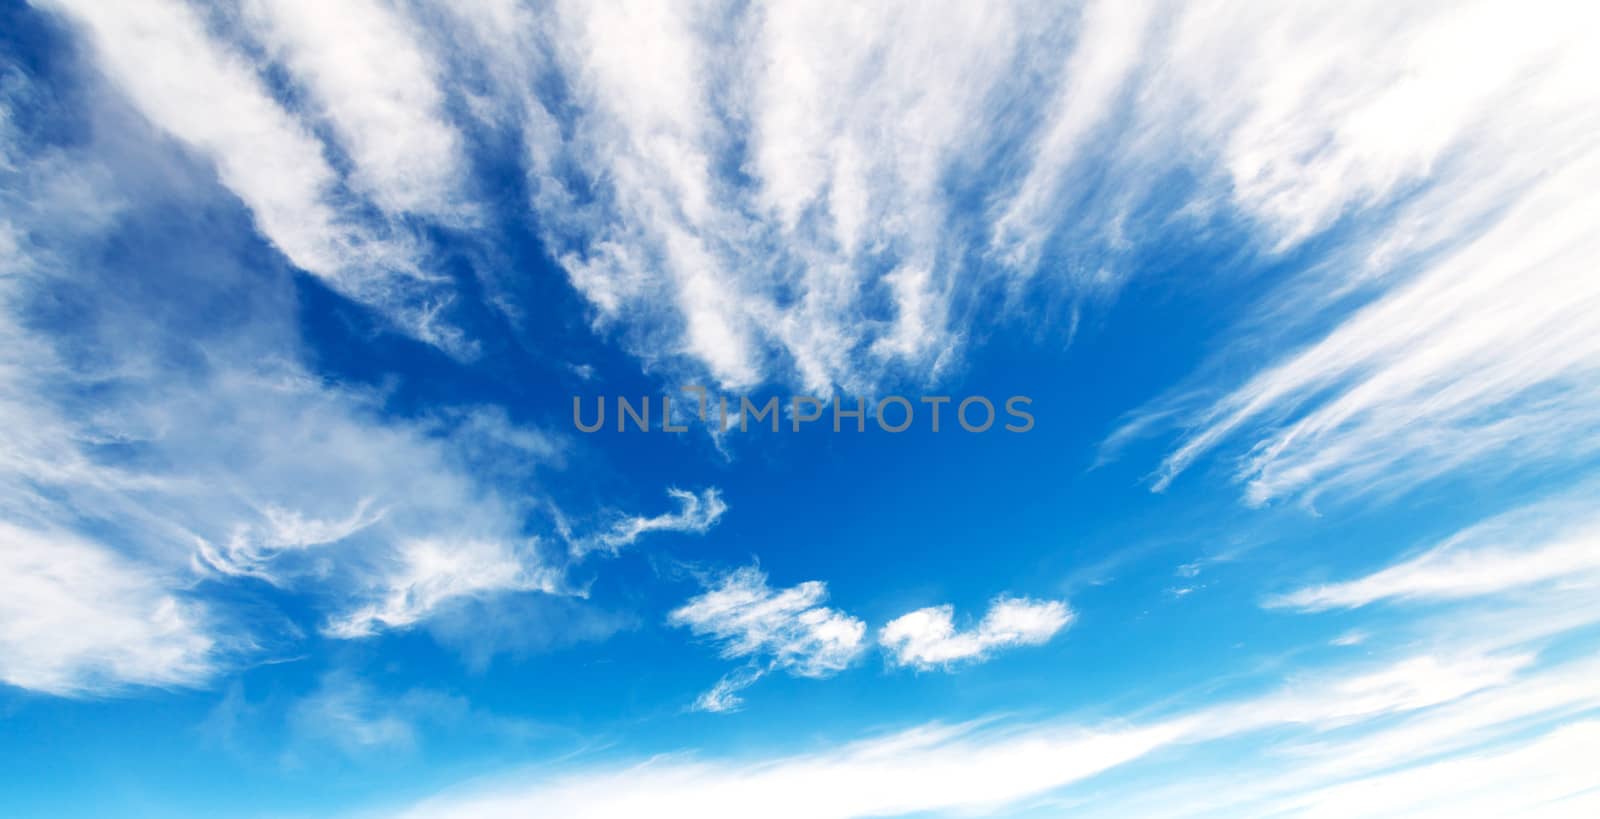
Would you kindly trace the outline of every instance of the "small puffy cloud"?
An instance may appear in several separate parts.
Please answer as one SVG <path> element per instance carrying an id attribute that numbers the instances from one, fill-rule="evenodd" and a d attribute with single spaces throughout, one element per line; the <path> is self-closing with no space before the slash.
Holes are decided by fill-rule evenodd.
<path id="1" fill-rule="evenodd" d="M 864 650 L 865 622 L 823 605 L 827 599 L 826 583 L 811 580 L 786 589 L 771 589 L 766 574 L 752 566 L 730 572 L 701 594 L 670 614 L 669 622 L 718 643 L 723 658 L 750 660 L 750 670 L 723 679 L 718 686 L 702 698 L 698 706 L 706 710 L 727 710 L 739 704 L 732 692 L 747 686 L 770 670 L 780 670 L 798 676 L 817 678 L 830 676 L 844 669 Z"/>
<path id="2" fill-rule="evenodd" d="M 128 686 L 191 686 L 203 683 L 217 670 L 219 643 L 210 633 L 204 608 L 173 593 L 159 575 L 96 544 L 69 534 L 32 531 L 0 520 L 0 682 L 61 696 L 86 696 L 111 693 Z"/>
<path id="3" fill-rule="evenodd" d="M 955 628 L 953 607 L 949 605 L 928 607 L 911 612 L 889 622 L 880 632 L 879 642 L 895 665 L 928 669 L 965 661 L 981 661 L 988 658 L 993 651 L 1004 648 L 1044 644 L 1073 621 L 1076 615 L 1066 603 L 1059 601 L 1038 601 L 1027 598 L 1000 597 L 995 600 L 976 628 L 960 632 Z"/>

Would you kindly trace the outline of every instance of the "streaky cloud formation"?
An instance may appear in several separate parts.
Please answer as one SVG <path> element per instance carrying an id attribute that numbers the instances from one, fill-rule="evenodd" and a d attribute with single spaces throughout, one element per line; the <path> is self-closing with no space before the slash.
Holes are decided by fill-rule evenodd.
<path id="1" fill-rule="evenodd" d="M 1407 814 L 1396 811 L 1410 811 L 1412 815 L 1493 817 L 1516 815 L 1556 819 L 1585 817 L 1600 809 L 1600 794 L 1596 794 L 1593 779 L 1571 763 L 1600 750 L 1600 723 L 1589 719 L 1559 728 L 1529 744 L 1468 759 L 1454 759 L 1335 785 L 1285 801 L 1286 814 L 1303 817 L 1383 817 Z"/>
<path id="2" fill-rule="evenodd" d="M 568 78 L 578 107 L 571 143 L 544 143 L 540 156 L 562 156 L 603 185 L 587 199 L 542 161 L 533 170 L 540 190 L 585 206 L 551 222 L 549 241 L 603 324 L 627 327 L 647 360 L 678 354 L 698 361 L 726 387 L 791 377 L 813 390 L 870 385 L 892 371 L 935 377 L 961 351 L 960 321 L 986 293 L 1032 283 L 1074 303 L 1113 294 L 1130 273 L 1126 250 L 1169 229 L 1147 216 L 1174 173 L 1196 180 L 1185 201 L 1161 205 L 1203 228 L 1208 219 L 1233 216 L 1260 225 L 1266 254 L 1282 254 L 1350 219 L 1358 232 L 1332 262 L 1334 292 L 1415 282 L 1410 300 L 1387 311 L 1419 321 L 1424 300 L 1470 311 L 1499 300 L 1467 282 L 1522 280 L 1516 257 L 1551 286 L 1523 288 L 1528 311 L 1582 311 L 1593 295 L 1573 278 L 1572 260 L 1585 258 L 1581 220 L 1586 136 L 1589 15 L 1567 20 L 1562 4 L 1487 3 L 1454 10 L 1411 5 L 1309 3 L 1286 7 L 1221 0 L 1189 5 L 1158 26 L 1147 4 L 1093 2 L 1071 11 L 1001 3 L 976 16 L 956 7 L 919 15 L 892 6 L 819 15 L 807 4 L 771 4 L 725 19 L 722 8 L 611 10 L 558 4 L 543 23 L 562 34 L 551 69 Z M 1283 395 L 1381 367 L 1394 345 L 1420 331 L 1375 313 L 1337 361 L 1305 360 Z M 1498 396 L 1467 396 L 1436 411 L 1447 422 L 1542 384 L 1584 383 L 1579 349 L 1534 370 L 1510 363 Z M 1231 425 L 1257 417 L 1244 391 L 1193 423 L 1200 430 L 1162 469 L 1166 481 Z M 1500 348 L 1523 364 L 1545 356 L 1514 335 L 1472 351 L 1440 334 L 1429 338 L 1435 377 L 1461 374 L 1469 356 Z M 1302 469 L 1285 461 L 1252 490 L 1262 498 L 1284 494 Z M 1009 117 L 1017 100 L 1044 95 L 1053 100 L 1035 117 Z M 1471 319 L 1448 308 L 1427 312 L 1434 327 L 1466 327 Z M 1572 169 L 1558 178 L 1541 175 L 1552 155 Z M 963 199 L 986 203 L 977 217 L 954 206 Z M 651 52 L 629 48 L 648 30 Z M 1337 427 L 1339 408 L 1313 422 Z M 1481 436 L 1463 427 L 1451 446 Z M 1507 334 L 1531 324 L 1501 322 Z"/>
<path id="3" fill-rule="evenodd" d="M 994 600 L 980 622 L 971 629 L 959 630 L 955 627 L 953 606 L 946 605 L 923 608 L 895 618 L 879 631 L 879 644 L 888 652 L 891 663 L 923 669 L 947 668 L 957 663 L 982 661 L 1001 649 L 1044 644 L 1072 622 L 1076 615 L 1064 602 L 1003 596 Z"/>
<path id="4" fill-rule="evenodd" d="M 1158 748 L 1172 733 L 1162 729 L 1136 729 L 1106 734 L 1065 729 L 1058 734 L 1032 732 L 1009 738 L 961 726 L 934 725 L 877 740 L 864 741 L 829 752 L 758 761 L 751 764 L 661 761 L 628 768 L 570 775 L 540 787 L 520 789 L 502 788 L 488 793 L 426 803 L 396 814 L 407 819 L 448 816 L 481 819 L 521 816 L 536 807 L 576 819 L 622 816 L 642 810 L 663 817 L 737 817 L 753 815 L 826 819 L 955 809 L 976 810 L 990 809 L 1099 772 Z"/>
<path id="5" fill-rule="evenodd" d="M 546 774 L 531 784 L 484 784 L 477 791 L 429 800 L 394 814 L 407 819 L 448 816 L 488 819 L 523 815 L 533 808 L 571 817 L 611 817 L 643 811 L 662 816 L 729 817 L 743 816 L 846 817 L 932 813 L 988 814 L 1007 809 L 1051 806 L 1047 794 L 1113 769 L 1135 768 L 1158 751 L 1289 729 L 1318 733 L 1353 724 L 1379 725 L 1485 692 L 1505 691 L 1537 681 L 1517 678 L 1528 657 L 1412 657 L 1384 667 L 1327 669 L 1317 680 L 1296 682 L 1259 696 L 1148 721 L 1097 725 L 1058 721 L 1020 725 L 1000 723 L 928 724 L 897 733 L 806 753 L 753 759 L 656 759 L 633 766 L 604 766 Z M 1449 762 L 1470 770 L 1479 758 L 1517 765 L 1484 785 L 1497 804 L 1534 806 L 1550 799 L 1578 795 L 1600 783 L 1600 776 L 1572 756 L 1550 769 L 1551 749 L 1586 750 L 1595 737 L 1583 722 L 1576 734 L 1558 730 L 1538 736 L 1519 753 L 1455 756 Z M 1297 808 L 1331 810 L 1340 794 L 1301 784 Z M 1365 768 L 1359 762 L 1310 780 L 1330 786 Z M 1268 815 L 1275 804 L 1270 797 L 1260 795 L 1238 815 Z M 1548 777 L 1549 786 L 1519 792 L 1516 775 Z M 1205 815 L 1168 801 L 1164 815 Z M 1065 801 L 1094 815 L 1095 804 Z M 1429 751 L 1415 748 L 1409 758 L 1424 758 Z"/>
<path id="6" fill-rule="evenodd" d="M 1549 584 L 1594 588 L 1600 585 L 1600 512 L 1594 508 L 1595 486 L 1591 483 L 1567 495 L 1515 510 L 1465 530 L 1411 558 L 1356 579 L 1304 588 L 1270 598 L 1266 605 L 1314 611 L 1363 606 L 1386 600 L 1415 601 L 1440 601 L 1514 593 Z"/>
<path id="7" fill-rule="evenodd" d="M 310 92 L 321 119 L 330 122 L 355 169 L 354 183 L 386 213 L 430 216 L 450 222 L 466 216 L 460 187 L 465 177 L 462 138 L 446 115 L 439 70 L 416 23 L 388 5 L 374 0 L 354 0 L 332 8 L 302 0 L 249 0 L 244 4 L 253 32 L 259 32 L 269 50 Z"/>
<path id="8" fill-rule="evenodd" d="M 897 370 L 921 379 L 942 371 L 952 361 L 960 334 L 951 324 L 961 298 L 974 288 L 958 274 L 976 274 L 959 247 L 965 228 L 944 197 L 944 186 L 965 166 L 982 165 L 982 137 L 965 126 L 1003 96 L 996 83 L 1010 72 L 1028 24 L 1047 16 L 1004 3 L 979 13 L 960 4 L 943 4 L 937 13 L 906 14 L 907 7 L 820 10 L 804 4 L 778 3 L 742 11 L 719 5 L 669 10 L 649 3 L 617 7 L 555 4 L 548 23 L 558 34 L 552 67 L 567 79 L 578 109 L 571 140 L 539 149 L 579 169 L 581 190 L 544 162 L 532 168 L 542 201 L 582 202 L 575 215 L 551 216 L 547 240 L 604 327 L 619 326 L 647 361 L 681 357 L 697 363 L 725 389 L 780 378 L 825 393 L 835 385 L 861 387 Z"/>
<path id="9" fill-rule="evenodd" d="M 1600 492 L 1600 229 L 1600 8 L 1561 0 L 1247 0 L 922 3 L 311 0 L 40 0 L 0 5 L 0 782 L 9 815 L 595 816 L 1584 817 L 1600 815 Z M 573 390 L 674 396 L 685 383 L 718 395 L 1034 395 L 1040 423 L 1025 436 L 787 434 L 783 436 L 566 434 Z M 755 547 L 789 579 L 777 583 L 748 556 Z"/>
<path id="10" fill-rule="evenodd" d="M 345 182 L 328 159 L 326 148 L 307 124 L 272 95 L 249 60 L 238 49 L 211 36 L 202 15 L 178 0 L 143 0 L 115 4 L 51 0 L 44 5 L 63 11 L 86 31 L 105 73 L 154 125 L 214 162 L 220 181 L 249 207 L 259 229 L 295 266 L 320 278 L 336 291 L 376 309 L 404 332 L 460 355 L 471 355 L 474 344 L 438 316 L 451 297 L 446 279 L 425 269 L 421 241 L 401 224 L 366 217 L 347 203 Z M 317 65 L 312 43 L 297 53 L 330 94 L 362 98 L 371 116 L 341 129 L 358 143 L 355 153 L 364 166 L 363 184 L 376 187 L 381 198 L 414 207 L 418 195 L 406 177 L 419 171 L 410 154 L 427 154 L 423 169 L 438 163 L 437 144 L 412 151 L 391 149 L 392 139 L 429 139 L 404 108 L 334 74 L 343 63 Z M 405 117 L 408 128 L 395 129 L 381 119 L 384 112 Z M 384 59 L 391 73 L 406 51 L 389 49 Z"/>
<path id="11" fill-rule="evenodd" d="M 1284 27 L 1314 35 L 1294 41 L 1295 55 L 1266 52 L 1277 78 L 1220 98 L 1251 100 L 1226 148 L 1234 195 L 1290 245 L 1343 219 L 1350 226 L 1323 270 L 1272 312 L 1303 326 L 1321 305 L 1354 297 L 1366 302 L 1346 316 L 1335 313 L 1311 343 L 1271 361 L 1252 377 L 1180 421 L 1187 431 L 1156 473 L 1155 488 L 1164 488 L 1202 455 L 1235 438 L 1251 441 L 1234 472 L 1251 504 L 1336 490 L 1348 494 L 1395 493 L 1469 464 L 1496 471 L 1582 459 L 1600 447 L 1600 346 L 1590 318 L 1600 307 L 1600 285 L 1590 265 L 1600 248 L 1587 215 L 1596 209 L 1600 162 L 1588 116 L 1600 95 L 1586 78 L 1598 68 L 1588 43 L 1600 27 L 1594 13 L 1558 4 L 1483 3 L 1434 14 L 1398 6 L 1364 24 L 1319 18 L 1315 5 L 1281 9 Z M 1340 56 L 1356 49 L 1370 57 L 1353 63 Z"/>

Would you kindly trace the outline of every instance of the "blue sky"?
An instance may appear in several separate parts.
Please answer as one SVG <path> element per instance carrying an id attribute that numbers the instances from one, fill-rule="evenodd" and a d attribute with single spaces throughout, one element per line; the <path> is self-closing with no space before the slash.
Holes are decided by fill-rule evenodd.
<path id="1" fill-rule="evenodd" d="M 613 3 L 48 1 L 0 8 L 0 814 L 23 817 L 1595 816 L 1600 810 L 1600 441 L 1600 94 L 1596 12 L 1576 3 Z M 694 419 L 689 385 L 719 397 L 909 398 L 920 414 L 906 433 L 808 426 L 721 432 Z M 653 430 L 579 432 L 571 402 L 654 396 Z M 1003 411 L 986 433 L 928 421 L 923 396 L 988 397 Z M 1003 431 L 1009 396 L 1030 397 L 1031 430 Z M 660 396 L 671 395 L 687 432 L 661 429 Z"/>

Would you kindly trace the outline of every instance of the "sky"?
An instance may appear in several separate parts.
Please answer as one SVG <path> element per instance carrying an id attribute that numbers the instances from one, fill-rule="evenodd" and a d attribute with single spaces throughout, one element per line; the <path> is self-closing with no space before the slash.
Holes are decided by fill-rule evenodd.
<path id="1" fill-rule="evenodd" d="M 1600 358 L 1600 9 L 1583 2 L 766 2 L 8 0 L 0 4 L 0 813 L 8 817 L 1075 817 L 1594 817 L 1600 808 Z M 779 413 L 739 427 L 739 405 L 776 399 Z M 647 425 L 618 424 L 621 399 L 654 408 Z"/>

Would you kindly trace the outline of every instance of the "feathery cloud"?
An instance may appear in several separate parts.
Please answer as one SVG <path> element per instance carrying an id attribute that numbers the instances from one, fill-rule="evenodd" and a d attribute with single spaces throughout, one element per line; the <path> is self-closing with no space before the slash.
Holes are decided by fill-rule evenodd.
<path id="1" fill-rule="evenodd" d="M 1252 504 L 1335 491 L 1351 494 L 1398 492 L 1461 467 L 1503 471 L 1584 458 L 1600 447 L 1600 337 L 1587 317 L 1600 310 L 1600 285 L 1589 262 L 1600 249 L 1592 224 L 1600 162 L 1587 112 L 1600 102 L 1600 92 L 1582 79 L 1598 67 L 1587 41 L 1600 31 L 1600 18 L 1554 4 L 1482 3 L 1447 10 L 1389 4 L 1375 17 L 1327 16 L 1333 5 L 1301 4 L 1239 16 L 1215 14 L 1228 3 L 1195 8 L 1193 24 L 1182 26 L 1161 98 L 1232 100 L 1196 116 L 1196 131 L 1219 145 L 1233 201 L 1261 224 L 1274 249 L 1286 249 L 1343 221 L 1334 250 L 1272 300 L 1240 346 L 1300 335 L 1314 340 L 1265 363 L 1255 374 L 1197 410 L 1178 413 L 1185 434 L 1157 471 L 1155 486 L 1161 490 L 1203 455 L 1234 439 L 1247 442 L 1234 473 Z M 1239 59 L 1219 55 L 1241 23 L 1263 33 Z M 1130 423 L 1136 427 L 1174 410 L 1159 402 Z M 1369 57 L 1354 63 L 1342 57 L 1354 51 Z"/>
<path id="2" fill-rule="evenodd" d="M 804 677 L 825 678 L 845 669 L 864 649 L 865 624 L 858 619 L 823 605 L 827 599 L 826 583 L 812 580 L 786 589 L 769 588 L 766 575 L 753 566 L 730 571 L 669 615 L 669 622 L 718 643 L 723 658 L 750 660 L 752 670 L 724 679 L 699 702 L 710 710 L 725 710 L 739 703 L 733 692 L 754 682 L 765 672 L 776 670 Z"/>
<path id="3" fill-rule="evenodd" d="M 715 525 L 728 508 L 717 487 L 708 487 L 697 493 L 675 488 L 667 489 L 668 495 L 679 503 L 679 511 L 652 516 L 629 515 L 616 521 L 604 531 L 589 536 L 569 538 L 570 551 L 575 558 L 597 551 L 602 551 L 614 555 L 635 542 L 646 533 L 660 531 L 673 531 L 703 534 Z"/>
<path id="4" fill-rule="evenodd" d="M 477 540 L 414 539 L 399 545 L 391 568 L 377 577 L 373 589 L 367 592 L 378 599 L 341 615 L 334 616 L 324 629 L 327 634 L 346 639 L 372 636 L 379 628 L 404 629 L 429 616 L 453 601 L 500 593 L 534 591 L 558 594 L 562 589 L 559 571 L 544 564 L 530 548 L 522 548 L 503 541 Z"/>

